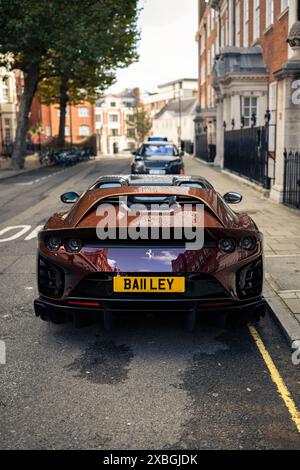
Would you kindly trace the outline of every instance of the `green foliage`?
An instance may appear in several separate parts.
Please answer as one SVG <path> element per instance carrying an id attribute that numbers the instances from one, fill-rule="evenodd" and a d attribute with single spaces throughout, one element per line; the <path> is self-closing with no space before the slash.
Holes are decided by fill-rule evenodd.
<path id="1" fill-rule="evenodd" d="M 139 105 L 133 109 L 133 113 L 128 116 L 127 120 L 128 134 L 128 138 L 131 134 L 133 129 L 135 133 L 135 139 L 138 146 L 145 140 L 149 133 L 152 127 L 152 120 L 148 112 L 140 105 Z"/>

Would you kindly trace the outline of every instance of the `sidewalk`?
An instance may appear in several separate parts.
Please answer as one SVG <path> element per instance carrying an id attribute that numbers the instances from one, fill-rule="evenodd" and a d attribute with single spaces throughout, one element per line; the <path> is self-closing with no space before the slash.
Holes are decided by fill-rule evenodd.
<path id="1" fill-rule="evenodd" d="M 275 203 L 268 199 L 261 192 L 228 174 L 221 172 L 218 168 L 206 165 L 197 159 L 186 157 L 186 174 L 199 174 L 209 180 L 222 195 L 231 190 L 239 192 L 243 195 L 243 202 L 235 208 L 239 211 L 247 211 L 256 222 L 264 235 L 265 249 L 265 264 L 266 276 L 265 295 L 277 319 L 280 323 L 287 337 L 291 343 L 295 340 L 300 340 L 300 212 Z"/>
<path id="2" fill-rule="evenodd" d="M 39 162 L 39 158 L 37 154 L 32 154 L 34 155 L 27 156 L 25 160 L 25 164 L 24 169 L 20 170 L 12 170 L 11 167 L 11 158 L 5 159 L 2 157 L 0 157 L 0 182 L 2 178 L 3 179 L 9 178 L 20 174 L 40 168 L 41 166 Z"/>

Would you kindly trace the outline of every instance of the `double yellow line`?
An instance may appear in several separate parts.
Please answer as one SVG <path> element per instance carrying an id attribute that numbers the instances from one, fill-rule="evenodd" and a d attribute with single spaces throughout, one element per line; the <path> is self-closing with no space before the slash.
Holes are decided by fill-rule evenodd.
<path id="1" fill-rule="evenodd" d="M 269 371 L 272 380 L 275 384 L 277 388 L 279 396 L 281 397 L 285 404 L 293 421 L 294 422 L 299 433 L 300 433 L 300 413 L 290 393 L 272 359 L 255 327 L 249 324 L 248 327 L 251 334 L 264 361 Z"/>

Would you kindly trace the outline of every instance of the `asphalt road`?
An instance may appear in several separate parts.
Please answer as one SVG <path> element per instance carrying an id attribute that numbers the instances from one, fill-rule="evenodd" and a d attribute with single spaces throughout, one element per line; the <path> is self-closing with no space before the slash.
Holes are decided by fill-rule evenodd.
<path id="1" fill-rule="evenodd" d="M 7 357 L 6 365 L 0 365 L 0 449 L 261 449 L 300 449 L 300 425 L 297 431 L 295 411 L 288 409 L 282 395 L 282 386 L 276 384 L 263 355 L 246 325 L 229 326 L 224 329 L 207 322 L 199 321 L 196 331 L 191 334 L 183 331 L 180 319 L 174 316 L 164 317 L 139 315 L 121 318 L 112 333 L 105 333 L 99 325 L 76 331 L 71 325 L 56 326 L 45 323 L 34 317 L 32 302 L 37 293 L 35 275 L 36 229 L 55 211 L 65 209 L 59 201 L 59 195 L 67 190 L 82 191 L 100 175 L 125 173 L 129 171 L 129 159 L 115 158 L 84 163 L 57 173 L 57 169 L 43 169 L 20 176 L 0 181 L 1 208 L 0 213 L 0 340 L 5 341 Z M 257 328 L 257 333 L 277 371 L 288 390 L 296 408 L 300 410 L 300 378 L 299 367 L 292 364 L 290 350 L 271 317 L 267 316 Z M 189 161 L 190 172 L 197 173 L 197 162 Z"/>

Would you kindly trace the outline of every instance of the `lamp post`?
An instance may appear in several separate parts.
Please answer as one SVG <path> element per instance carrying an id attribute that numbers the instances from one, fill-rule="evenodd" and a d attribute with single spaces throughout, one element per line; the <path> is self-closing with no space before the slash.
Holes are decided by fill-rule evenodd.
<path id="1" fill-rule="evenodd" d="M 182 85 L 182 81 L 180 81 L 179 84 L 179 121 L 178 136 L 178 140 L 179 148 L 181 148 L 181 144 L 182 128 L 182 110 L 181 95 Z"/>

